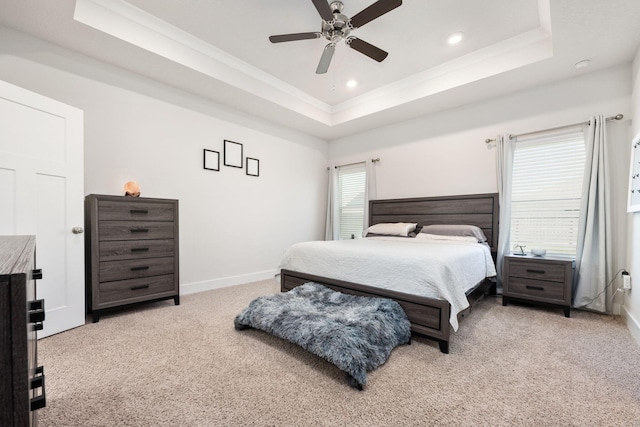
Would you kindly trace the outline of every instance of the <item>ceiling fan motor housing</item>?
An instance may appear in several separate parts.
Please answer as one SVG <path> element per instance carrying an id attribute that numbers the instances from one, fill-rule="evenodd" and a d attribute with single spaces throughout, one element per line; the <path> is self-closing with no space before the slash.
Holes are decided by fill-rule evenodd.
<path id="1" fill-rule="evenodd" d="M 330 5 L 334 17 L 332 21 L 323 21 L 322 26 L 322 35 L 328 40 L 335 44 L 347 38 L 351 30 L 351 26 L 349 24 L 349 18 L 345 15 L 341 13 L 344 7 L 342 2 L 338 1 L 334 1 Z"/>

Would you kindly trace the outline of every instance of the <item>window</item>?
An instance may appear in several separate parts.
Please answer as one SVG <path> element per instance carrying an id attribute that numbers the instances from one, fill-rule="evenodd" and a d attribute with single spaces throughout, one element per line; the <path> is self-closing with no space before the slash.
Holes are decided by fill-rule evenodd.
<path id="1" fill-rule="evenodd" d="M 358 238 L 362 236 L 364 221 L 365 184 L 366 180 L 365 164 L 362 164 L 340 167 L 338 171 L 338 198 L 340 239 L 345 239 Z"/>
<path id="2" fill-rule="evenodd" d="M 525 139 L 519 138 L 515 146 L 513 170 L 512 193 L 511 245 L 525 245 L 527 251 L 533 248 L 543 248 L 548 252 L 575 256 L 578 232 L 583 176 L 586 158 L 584 135 L 581 129 L 550 135 L 531 137 Z"/>

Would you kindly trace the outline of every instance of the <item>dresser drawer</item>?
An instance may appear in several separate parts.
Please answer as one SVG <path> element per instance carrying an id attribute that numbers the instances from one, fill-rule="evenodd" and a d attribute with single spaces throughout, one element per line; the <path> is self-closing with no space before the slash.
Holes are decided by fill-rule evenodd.
<path id="1" fill-rule="evenodd" d="M 99 241 L 116 240 L 135 240 L 158 239 L 170 239 L 174 237 L 174 223 L 168 222 L 122 221 L 101 221 L 98 226 L 99 232 Z"/>
<path id="2" fill-rule="evenodd" d="M 566 287 L 564 283 L 529 279 L 510 276 L 508 282 L 508 289 L 504 290 L 507 295 L 516 298 L 523 298 L 540 301 L 562 303 L 566 301 L 565 291 Z"/>
<path id="3" fill-rule="evenodd" d="M 174 221 L 174 205 L 170 203 L 153 203 L 146 201 L 138 201 L 130 199 L 125 203 L 118 201 L 98 201 L 98 215 L 99 221 L 117 220 L 120 221 L 132 220 L 153 221 Z"/>
<path id="4" fill-rule="evenodd" d="M 174 257 L 163 257 L 161 258 L 154 258 L 114 261 L 102 262 L 99 267 L 99 282 L 105 282 L 136 278 L 169 274 L 174 272 Z"/>
<path id="5" fill-rule="evenodd" d="M 532 261 L 526 261 L 510 260 L 508 264 L 509 268 L 507 274 L 511 277 L 517 277 L 537 280 L 541 280 L 559 282 L 565 282 L 565 265 L 560 263 L 555 263 L 540 261 L 530 262 Z"/>
<path id="6" fill-rule="evenodd" d="M 174 256 L 174 246 L 175 244 L 173 239 L 163 239 L 161 240 L 135 240 L 113 241 L 101 241 L 99 244 L 99 257 L 100 261 L 114 261 L 119 260 L 164 257 L 169 257 Z"/>
<path id="7" fill-rule="evenodd" d="M 99 306 L 111 304 L 116 305 L 123 302 L 130 303 L 146 300 L 151 296 L 160 298 L 164 297 L 163 293 L 167 293 L 171 294 L 175 293 L 175 283 L 173 274 L 169 275 L 111 282 L 100 283 L 99 288 Z"/>

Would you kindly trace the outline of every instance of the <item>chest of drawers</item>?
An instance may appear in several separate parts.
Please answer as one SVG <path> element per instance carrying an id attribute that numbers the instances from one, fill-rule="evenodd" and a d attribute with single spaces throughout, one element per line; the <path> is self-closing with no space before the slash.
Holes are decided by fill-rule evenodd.
<path id="1" fill-rule="evenodd" d="M 92 313 L 94 322 L 98 322 L 102 311 L 125 305 L 163 299 L 173 298 L 176 305 L 179 305 L 179 256 L 178 201 L 171 199 L 145 198 L 99 195 L 89 195 L 85 198 L 86 258 L 86 286 L 87 310 Z"/>
<path id="2" fill-rule="evenodd" d="M 572 296 L 573 262 L 570 258 L 550 257 L 541 257 L 509 255 L 504 257 L 503 298 L 503 305 L 507 305 L 510 299 L 548 304 L 562 307 L 566 317 L 570 317 L 570 311 Z"/>
<path id="3" fill-rule="evenodd" d="M 45 379 L 43 366 L 38 366 L 37 331 L 42 329 L 45 314 L 44 301 L 36 298 L 36 279 L 40 279 L 42 275 L 41 271 L 35 269 L 35 236 L 0 236 L 0 426 L 15 427 L 33 427 L 38 424 L 37 410 L 46 406 Z"/>

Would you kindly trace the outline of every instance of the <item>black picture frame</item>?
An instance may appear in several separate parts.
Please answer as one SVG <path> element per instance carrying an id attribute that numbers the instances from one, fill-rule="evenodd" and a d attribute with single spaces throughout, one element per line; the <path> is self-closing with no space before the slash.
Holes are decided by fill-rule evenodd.
<path id="1" fill-rule="evenodd" d="M 220 159 L 219 152 L 212 150 L 204 149 L 203 154 L 203 166 L 205 170 L 220 171 Z"/>
<path id="2" fill-rule="evenodd" d="M 254 158 L 246 157 L 246 175 L 258 177 L 259 175 L 259 159 Z"/>
<path id="3" fill-rule="evenodd" d="M 224 165 L 230 167 L 243 168 L 243 144 L 228 140 L 224 140 Z"/>

